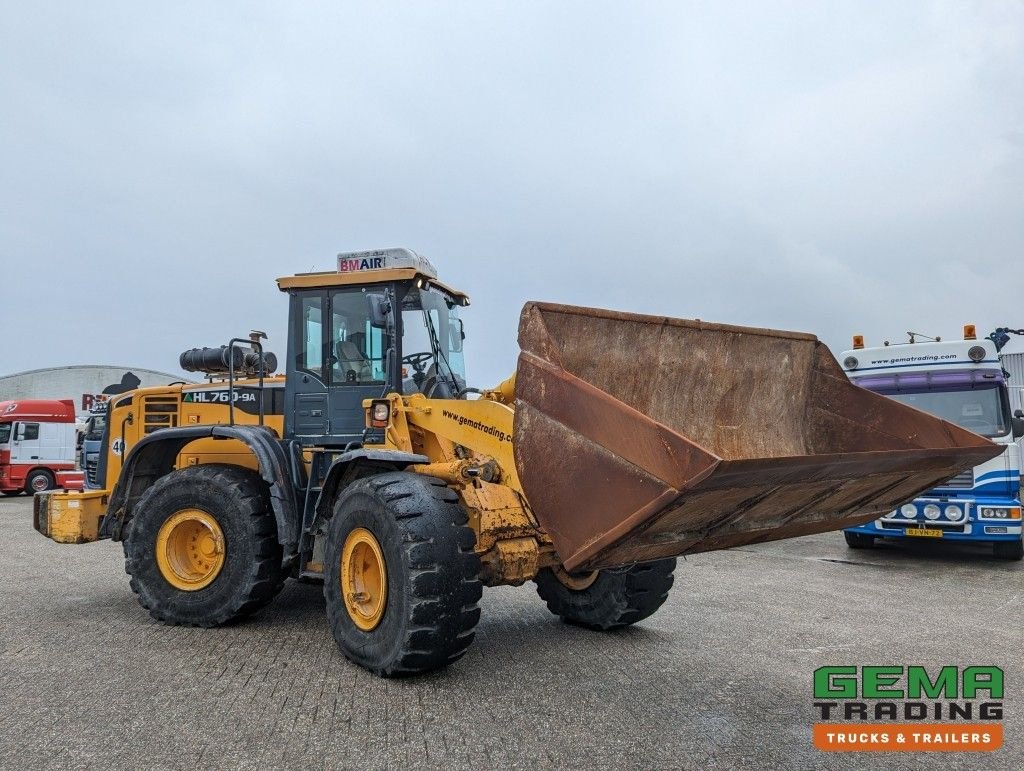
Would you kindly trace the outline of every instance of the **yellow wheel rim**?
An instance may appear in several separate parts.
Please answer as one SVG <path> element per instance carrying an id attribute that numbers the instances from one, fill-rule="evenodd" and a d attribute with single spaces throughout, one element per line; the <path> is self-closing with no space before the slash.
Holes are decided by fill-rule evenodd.
<path id="1" fill-rule="evenodd" d="M 362 631 L 371 631 L 378 626 L 384 614 L 387 597 L 387 572 L 382 550 L 375 536 L 366 528 L 355 528 L 346 537 L 340 561 L 340 583 L 346 609 L 353 623 Z"/>
<path id="2" fill-rule="evenodd" d="M 570 589 L 576 591 L 582 591 L 590 587 L 597 579 L 599 575 L 599 571 L 595 571 L 588 573 L 569 573 L 560 565 L 553 568 L 553 572 L 557 579 L 564 585 Z"/>
<path id="3" fill-rule="evenodd" d="M 197 591 L 206 587 L 218 576 L 225 562 L 225 544 L 223 532 L 214 517 L 207 512 L 196 509 L 183 509 L 166 520 L 158 532 L 156 544 L 156 556 L 158 567 L 164 579 L 174 588 L 184 591 Z"/>

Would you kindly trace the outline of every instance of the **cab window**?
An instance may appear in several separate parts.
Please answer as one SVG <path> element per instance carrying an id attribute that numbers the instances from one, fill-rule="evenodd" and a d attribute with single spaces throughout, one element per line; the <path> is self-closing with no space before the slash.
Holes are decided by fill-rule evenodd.
<path id="1" fill-rule="evenodd" d="M 383 330 L 371 326 L 366 293 L 357 289 L 335 291 L 331 295 L 331 318 L 329 342 L 331 354 L 330 378 L 333 385 L 356 384 L 384 384 L 386 379 L 385 366 L 385 342 Z"/>
<path id="2" fill-rule="evenodd" d="M 327 382 L 323 370 L 323 317 L 322 313 L 323 297 L 319 295 L 309 295 L 301 298 L 301 303 L 299 317 L 300 328 L 299 333 L 300 342 L 296 359 L 296 369 L 311 374 L 323 382 Z"/>

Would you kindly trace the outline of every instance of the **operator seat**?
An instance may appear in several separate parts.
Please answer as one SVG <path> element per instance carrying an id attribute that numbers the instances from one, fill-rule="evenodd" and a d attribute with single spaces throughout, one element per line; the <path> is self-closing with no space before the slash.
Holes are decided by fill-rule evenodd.
<path id="1" fill-rule="evenodd" d="M 372 373 L 370 362 L 356 343 L 350 340 L 339 341 L 336 345 L 337 362 L 335 366 L 340 372 L 342 382 L 364 382 L 372 379 Z"/>
<path id="2" fill-rule="evenodd" d="M 432 364 L 426 371 L 426 377 L 423 383 L 422 393 L 429 398 L 446 399 L 452 399 L 458 395 L 454 393 L 447 379 L 440 377 L 437 366 Z"/>

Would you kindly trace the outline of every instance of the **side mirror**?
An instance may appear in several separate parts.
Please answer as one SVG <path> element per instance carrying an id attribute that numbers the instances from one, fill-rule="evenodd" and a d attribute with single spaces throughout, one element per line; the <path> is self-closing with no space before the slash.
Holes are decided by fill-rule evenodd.
<path id="1" fill-rule="evenodd" d="M 463 323 L 461 319 L 453 319 L 450 324 L 449 328 L 449 332 L 451 351 L 457 353 L 463 351 L 463 342 L 465 338 Z"/>
<path id="2" fill-rule="evenodd" d="M 1016 409 L 1014 413 L 1014 417 L 1020 419 L 1024 419 L 1024 410 L 1020 409 Z"/>
<path id="3" fill-rule="evenodd" d="M 368 306 L 368 311 L 371 327 L 379 329 L 385 329 L 387 325 L 387 316 L 391 311 L 391 305 L 385 294 L 377 293 L 367 293 L 366 298 Z"/>
<path id="4" fill-rule="evenodd" d="M 15 435 L 15 440 L 18 441 L 24 440 L 25 436 L 25 425 L 18 422 Z"/>
<path id="5" fill-rule="evenodd" d="M 1015 440 L 1024 436 L 1024 417 L 1018 417 L 1020 416 L 1012 418 L 1011 423 L 1013 437 Z M 1022 411 L 1018 410 L 1019 414 Z"/>

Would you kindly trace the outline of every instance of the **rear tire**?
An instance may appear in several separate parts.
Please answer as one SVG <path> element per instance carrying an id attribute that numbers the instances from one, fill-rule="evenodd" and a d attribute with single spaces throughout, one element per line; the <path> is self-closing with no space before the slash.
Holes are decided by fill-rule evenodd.
<path id="1" fill-rule="evenodd" d="M 281 566 L 282 556 L 266 483 L 254 472 L 239 467 L 210 464 L 177 470 L 159 479 L 138 501 L 124 541 L 125 569 L 131 578 L 130 586 L 152 617 L 166 624 L 214 627 L 247 616 L 270 602 L 282 589 L 286 576 Z M 211 517 L 222 536 L 220 565 L 215 575 L 195 580 L 196 588 L 181 588 L 181 584 L 189 579 L 186 570 L 183 578 L 169 571 L 171 547 L 166 543 L 161 555 L 157 554 L 157 541 L 183 512 L 196 512 L 195 517 Z"/>
<path id="2" fill-rule="evenodd" d="M 598 630 L 609 630 L 631 625 L 652 615 L 663 605 L 674 582 L 673 572 L 677 561 L 673 558 L 654 562 L 637 564 L 629 567 L 600 570 L 595 578 L 567 576 L 550 568 L 543 568 L 535 578 L 538 594 L 547 604 L 550 611 L 568 623 Z M 569 583 L 574 583 L 578 588 L 573 588 Z"/>
<path id="3" fill-rule="evenodd" d="M 391 472 L 360 479 L 344 490 L 334 503 L 325 550 L 324 591 L 328 621 L 337 644 L 347 659 L 385 678 L 440 669 L 461 657 L 473 640 L 480 615 L 479 602 L 481 598 L 480 561 L 475 552 L 475 536 L 457 496 L 442 480 L 408 472 Z M 351 577 L 369 565 L 374 566 L 367 579 Z M 356 559 L 353 550 L 361 550 L 362 558 Z M 343 579 L 351 590 L 346 598 Z"/>
<path id="4" fill-rule="evenodd" d="M 1014 542 L 995 542 L 993 545 L 994 555 L 998 558 L 1008 560 L 1018 561 L 1024 558 L 1024 540 L 1019 540 Z"/>
<path id="5" fill-rule="evenodd" d="M 875 541 L 875 536 L 859 533 L 844 532 L 844 537 L 849 548 L 854 549 L 864 549 L 873 548 Z"/>
<path id="6" fill-rule="evenodd" d="M 53 474 L 49 471 L 45 469 L 35 469 L 26 476 L 25 491 L 28 495 L 33 495 L 38 492 L 44 492 L 55 488 L 55 479 Z"/>

